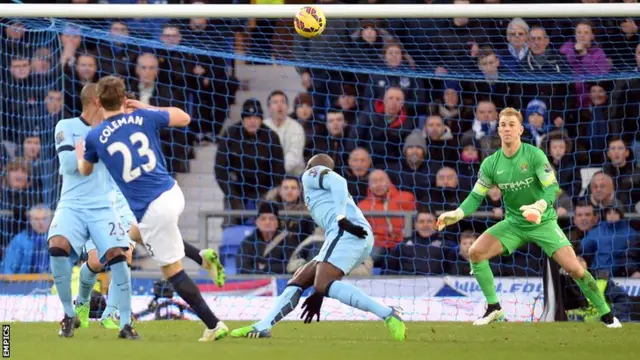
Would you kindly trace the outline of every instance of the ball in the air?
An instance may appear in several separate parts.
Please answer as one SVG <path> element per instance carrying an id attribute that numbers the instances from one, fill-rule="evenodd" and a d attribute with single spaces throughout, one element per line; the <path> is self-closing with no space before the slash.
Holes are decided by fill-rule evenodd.
<path id="1" fill-rule="evenodd" d="M 306 38 L 311 38 L 320 35 L 324 31 L 326 24 L 326 18 L 323 12 L 318 7 L 312 6 L 305 6 L 299 10 L 294 19 L 294 25 L 297 33 Z"/>

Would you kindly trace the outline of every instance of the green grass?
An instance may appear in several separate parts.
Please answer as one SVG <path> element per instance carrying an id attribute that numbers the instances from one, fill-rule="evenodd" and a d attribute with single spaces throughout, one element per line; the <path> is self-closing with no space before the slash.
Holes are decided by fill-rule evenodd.
<path id="1" fill-rule="evenodd" d="M 390 340 L 382 322 L 323 322 L 306 325 L 298 321 L 282 322 L 273 329 L 273 339 L 225 339 L 212 343 L 197 343 L 203 329 L 202 323 L 190 321 L 154 321 L 137 323 L 136 327 L 143 339 L 139 341 L 118 340 L 116 332 L 103 330 L 94 322 L 89 329 L 78 329 L 72 339 L 58 338 L 58 323 L 13 323 L 11 330 L 11 357 L 17 359 L 104 359 L 115 360 L 206 359 L 219 360 L 236 359 L 259 360 L 265 359 L 326 360 L 388 359 L 393 360 L 422 359 L 452 360 L 457 359 L 480 360 L 485 359 L 534 360 L 571 359 L 623 359 L 627 360 L 637 357 L 640 352 L 640 324 L 624 324 L 623 329 L 607 329 L 601 324 L 565 323 L 499 323 L 477 328 L 468 323 L 408 323 L 408 339 L 401 343 Z M 248 323 L 228 322 L 231 329 Z"/>

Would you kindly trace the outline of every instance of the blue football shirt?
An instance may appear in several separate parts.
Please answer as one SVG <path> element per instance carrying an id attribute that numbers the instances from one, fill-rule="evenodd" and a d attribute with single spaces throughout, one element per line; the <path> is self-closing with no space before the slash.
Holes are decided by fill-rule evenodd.
<path id="1" fill-rule="evenodd" d="M 358 208 L 348 190 L 347 182 L 344 178 L 328 168 L 323 166 L 316 166 L 304 172 L 302 176 L 303 191 L 305 196 L 305 202 L 308 209 L 317 225 L 323 228 L 327 237 L 339 231 L 337 220 L 338 215 L 343 215 L 349 220 L 354 223 L 365 227 L 371 234 L 370 225 L 361 210 Z"/>
<path id="2" fill-rule="evenodd" d="M 75 148 L 75 143 L 84 139 L 92 128 L 83 118 L 73 118 L 60 120 L 55 126 L 55 139 L 57 155 L 60 163 L 59 172 L 62 176 L 62 186 L 60 199 L 58 203 L 58 208 L 69 207 L 85 209 L 94 209 L 112 206 L 115 196 L 110 177 L 103 163 L 99 162 L 94 165 L 94 171 L 88 176 L 83 176 L 78 172 Z"/>
<path id="3" fill-rule="evenodd" d="M 161 148 L 159 130 L 169 126 L 169 115 L 167 111 L 151 109 L 140 109 L 128 114 L 120 114 L 112 116 L 90 131 L 86 138 L 85 149 L 85 159 L 93 163 L 103 162 L 105 166 L 122 192 L 137 220 L 141 221 L 149 205 L 162 194 L 174 186 L 175 181 L 166 169 L 166 163 Z"/>

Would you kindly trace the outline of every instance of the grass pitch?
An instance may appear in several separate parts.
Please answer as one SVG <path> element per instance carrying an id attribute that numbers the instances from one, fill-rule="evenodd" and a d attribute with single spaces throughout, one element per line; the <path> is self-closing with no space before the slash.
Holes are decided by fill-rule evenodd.
<path id="1" fill-rule="evenodd" d="M 73 359 L 112 360 L 125 359 L 156 360 L 164 359 L 183 360 L 202 359 L 293 360 L 384 359 L 397 360 L 420 359 L 510 360 L 595 359 L 634 359 L 640 352 L 640 324 L 624 324 L 623 329 L 607 329 L 601 324 L 565 323 L 499 323 L 477 328 L 468 323 L 431 323 L 423 322 L 407 323 L 408 329 L 406 342 L 391 341 L 382 322 L 323 322 L 306 325 L 298 321 L 285 321 L 274 327 L 272 339 L 226 339 L 211 343 L 201 343 L 197 341 L 203 330 L 202 324 L 194 321 L 153 321 L 137 323 L 136 327 L 143 339 L 139 341 L 118 340 L 116 332 L 104 330 L 94 321 L 89 329 L 78 329 L 72 339 L 58 338 L 58 323 L 11 323 L 11 359 Z M 248 323 L 227 322 L 231 329 Z"/>

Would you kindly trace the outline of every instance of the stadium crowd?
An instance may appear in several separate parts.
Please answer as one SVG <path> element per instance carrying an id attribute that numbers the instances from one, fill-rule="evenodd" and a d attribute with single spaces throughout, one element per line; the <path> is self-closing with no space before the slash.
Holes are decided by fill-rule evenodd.
<path id="1" fill-rule="evenodd" d="M 256 210 L 259 215 L 249 220 L 227 219 L 225 227 L 247 225 L 256 227 L 236 248 L 235 260 L 225 266 L 243 274 L 291 274 L 318 252 L 324 239 L 310 218 L 284 215 L 284 211 L 306 210 L 300 180 L 307 159 L 318 153 L 327 153 L 336 161 L 336 171 L 347 179 L 353 199 L 364 212 L 416 212 L 408 235 L 404 217 L 368 216 L 376 238 L 373 254 L 357 271 L 362 274 L 469 274 L 468 250 L 480 232 L 503 218 L 500 189 L 493 187 L 481 209 L 487 216 L 472 217 L 444 232 L 435 231 L 438 212 L 455 209 L 473 188 L 481 161 L 500 147 L 497 124 L 499 110 L 509 105 L 521 109 L 524 117 L 524 140 L 544 150 L 555 170 L 561 189 L 555 208 L 570 240 L 590 268 L 601 277 L 640 277 L 640 238 L 637 224 L 627 216 L 640 214 L 640 75 L 639 19 L 458 19 L 395 19 L 386 21 L 329 19 L 324 35 L 310 40 L 294 37 L 286 45 L 291 54 L 283 54 L 276 45 L 286 23 L 259 19 L 250 31 L 247 52 L 253 62 L 287 57 L 297 62 L 303 91 L 291 100 L 283 89 L 273 89 L 267 99 L 250 99 L 241 104 L 241 119 L 227 119 L 239 87 L 231 60 L 197 49 L 194 44 L 232 44 L 234 32 L 249 30 L 248 24 L 222 19 L 190 19 L 179 21 L 134 19 L 101 21 L 99 30 L 68 22 L 58 33 L 30 31 L 30 20 L 13 19 L 2 22 L 2 139 L 2 267 L 4 273 L 47 272 L 46 234 L 59 188 L 52 130 L 59 119 L 81 114 L 79 95 L 83 85 L 114 73 L 126 79 L 130 90 L 145 104 L 182 107 L 195 119 L 187 129 L 163 130 L 163 148 L 171 173 L 187 173 L 196 148 L 204 142 L 216 143 L 215 173 L 227 209 Z M 543 252 L 532 244 L 492 263 L 497 273 L 506 276 L 532 276 L 541 274 Z M 336 71 L 329 67 L 314 67 L 313 54 L 323 54 L 322 61 L 336 65 L 355 57 L 363 67 Z M 453 0 L 454 4 L 468 4 L 469 0 Z"/>

